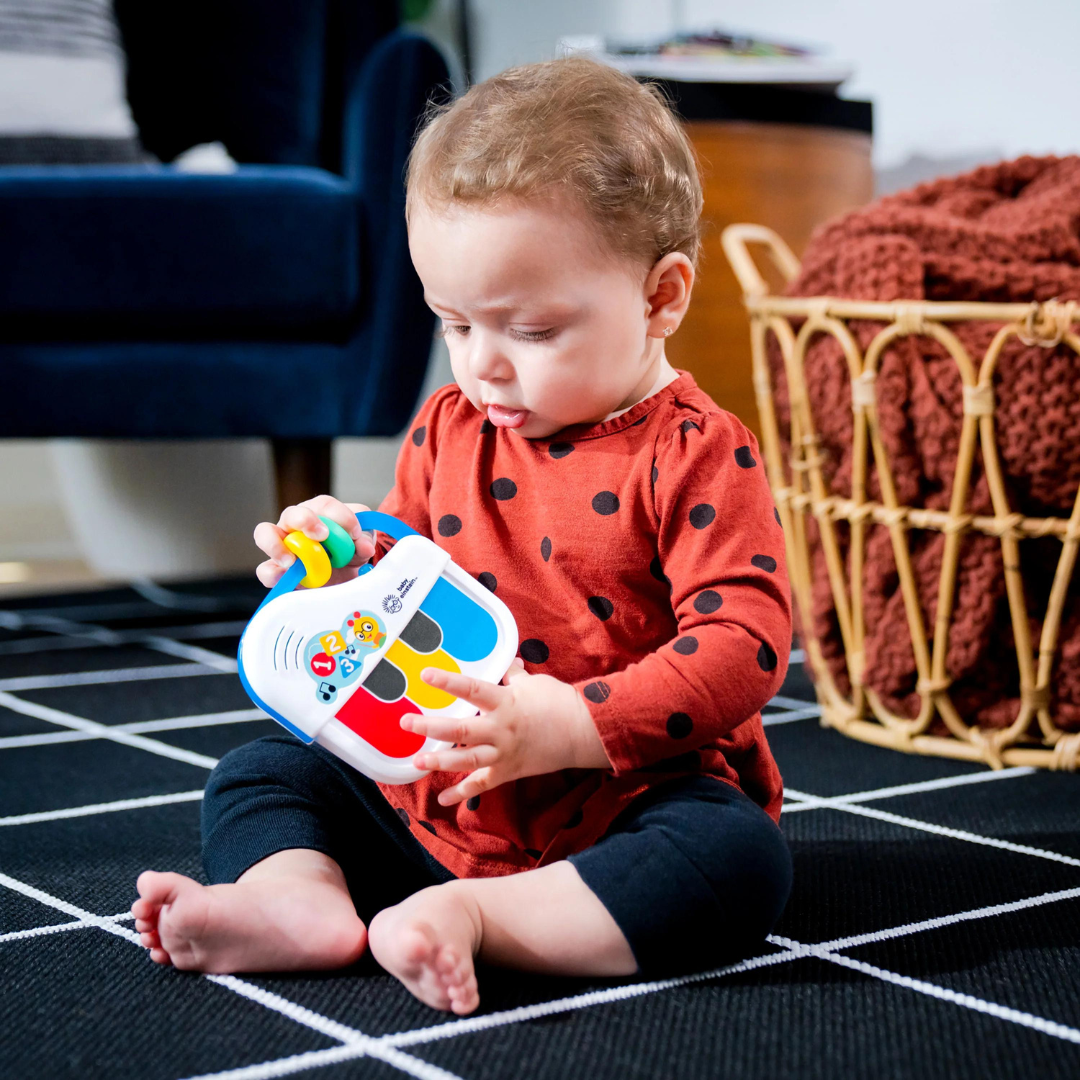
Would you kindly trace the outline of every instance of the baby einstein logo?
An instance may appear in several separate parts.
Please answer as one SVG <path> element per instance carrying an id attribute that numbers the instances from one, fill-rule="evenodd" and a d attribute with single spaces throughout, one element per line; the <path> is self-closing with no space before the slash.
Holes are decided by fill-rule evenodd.
<path id="1" fill-rule="evenodd" d="M 397 594 L 392 593 L 383 598 L 382 602 L 383 610 L 389 614 L 394 614 L 398 612 L 403 608 L 402 599 L 411 589 L 415 583 L 416 578 L 402 580 L 397 589 Z"/>

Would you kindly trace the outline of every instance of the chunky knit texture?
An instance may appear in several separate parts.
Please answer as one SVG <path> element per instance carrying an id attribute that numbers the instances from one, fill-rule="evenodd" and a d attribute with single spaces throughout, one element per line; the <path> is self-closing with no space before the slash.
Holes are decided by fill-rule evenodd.
<path id="1" fill-rule="evenodd" d="M 1080 157 L 1018 159 L 926 184 L 886 198 L 822 226 L 811 239 L 799 274 L 786 291 L 791 296 L 829 295 L 861 300 L 947 300 L 1012 302 L 1080 300 Z M 1025 345 L 1014 336 L 1003 349 L 995 379 L 997 441 L 1012 510 L 1032 517 L 1069 515 L 1080 482 L 1080 358 L 1065 343 L 1051 349 Z M 901 505 L 948 510 L 962 421 L 962 383 L 955 363 L 943 347 L 928 337 L 898 338 L 881 357 L 876 390 L 881 430 Z M 999 540 L 970 532 L 963 537 L 947 662 L 953 701 L 967 721 L 998 728 L 1009 725 L 1019 709 L 1019 681 Z M 865 679 L 891 709 L 910 717 L 918 712 L 915 662 L 888 531 L 880 525 L 869 528 L 864 579 L 867 634 Z M 846 363 L 834 338 L 819 335 L 807 351 L 806 374 L 812 411 L 823 446 L 827 484 L 835 495 L 851 496 L 852 442 L 851 388 Z M 1064 613 L 1052 681 L 1052 712 L 1063 729 L 1080 730 L 1080 598 L 1075 578 Z M 1021 560 L 1034 642 L 1038 639 L 1061 543 L 1050 538 L 1022 541 Z M 835 608 L 813 521 L 813 620 L 832 672 L 844 689 L 848 686 Z M 945 537 L 940 532 L 912 530 L 907 534 L 928 637 L 932 637 Z M 977 367 L 999 323 L 950 323 Z M 966 510 L 978 514 L 993 514 L 981 453 L 977 453 Z M 781 429 L 786 435 L 791 414 L 777 343 L 771 342 L 771 362 Z M 884 323 L 852 320 L 848 323 L 863 350 Z M 868 498 L 881 499 L 878 479 L 870 468 Z M 847 526 L 841 522 L 837 530 L 846 551 Z M 933 733 L 946 733 L 939 720 Z"/>

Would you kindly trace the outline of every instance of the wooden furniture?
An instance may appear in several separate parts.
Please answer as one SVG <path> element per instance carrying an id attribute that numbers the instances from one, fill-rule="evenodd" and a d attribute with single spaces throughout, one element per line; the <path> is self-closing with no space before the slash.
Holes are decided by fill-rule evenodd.
<path id="1" fill-rule="evenodd" d="M 746 249 L 759 244 L 787 280 L 798 274 L 799 261 L 776 233 L 760 226 L 741 224 L 727 228 L 722 243 L 740 283 L 750 320 L 757 398 L 764 435 L 763 456 L 785 534 L 787 565 L 805 636 L 804 644 L 822 709 L 822 723 L 862 741 L 914 753 L 983 762 L 992 767 L 1033 766 L 1074 772 L 1080 765 L 1080 732 L 1067 732 L 1055 723 L 1051 680 L 1065 605 L 1080 546 L 1080 490 L 1068 517 L 1029 518 L 1013 511 L 995 436 L 995 370 L 1004 345 L 1014 335 L 1028 344 L 1051 349 L 1063 343 L 1080 355 L 1080 310 L 1076 303 L 870 302 L 821 297 L 777 297 Z M 963 386 L 963 419 L 948 511 L 901 504 L 878 421 L 874 381 L 882 353 L 894 339 L 909 335 L 934 338 L 955 361 Z M 1020 688 L 1019 709 L 1008 727 L 986 729 L 967 721 L 953 700 L 946 663 L 962 537 L 968 531 L 1000 539 Z M 866 625 L 862 571 L 869 529 L 885 527 L 890 534 L 918 678 L 919 714 L 912 718 L 894 715 L 863 678 Z M 829 489 L 809 394 L 805 392 L 807 346 L 818 333 L 832 335 L 844 350 L 852 386 L 853 440 L 851 499 Z M 833 678 L 813 628 L 811 544 L 823 548 L 851 694 L 846 696 Z M 912 565 L 908 533 L 913 529 L 945 533 L 938 595 L 932 624 L 924 614 Z M 1045 609 L 1025 583 L 1019 544 L 1030 537 L 1057 537 L 1062 544 Z M 791 412 L 789 442 L 784 446 L 774 402 L 765 345 L 770 334 L 780 349 Z M 977 320 L 999 325 L 983 357 L 972 356 L 950 326 Z M 994 515 L 967 513 L 975 453 L 981 454 Z M 883 326 L 863 352 L 847 320 L 880 320 Z M 868 471 L 876 472 L 881 501 L 871 498 Z M 937 717 L 949 734 L 928 734 Z M 810 518 L 816 520 L 818 541 L 807 531 Z M 840 529 L 847 535 L 847 553 L 842 552 Z M 1035 641 L 1032 618 L 1042 623 Z"/>
<path id="2" fill-rule="evenodd" d="M 683 118 L 700 163 L 704 189 L 704 231 L 702 257 L 687 318 L 666 347 L 672 364 L 692 371 L 700 386 L 722 406 L 734 413 L 761 438 L 752 382 L 752 362 L 739 285 L 722 253 L 721 234 L 730 223 L 757 221 L 784 235 L 800 255 L 814 227 L 833 216 L 862 205 L 873 196 L 870 104 L 839 99 L 828 93 L 764 86 L 663 82 L 663 86 Z"/>

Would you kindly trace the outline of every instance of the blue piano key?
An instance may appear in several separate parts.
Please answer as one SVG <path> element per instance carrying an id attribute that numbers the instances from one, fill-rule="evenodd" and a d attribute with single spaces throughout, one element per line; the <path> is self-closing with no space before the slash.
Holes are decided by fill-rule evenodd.
<path id="1" fill-rule="evenodd" d="M 441 626 L 443 633 L 443 648 L 454 658 L 464 661 L 479 661 L 494 651 L 498 638 L 498 629 L 492 616 L 463 592 L 441 576 L 436 582 L 420 606 L 420 610 Z"/>

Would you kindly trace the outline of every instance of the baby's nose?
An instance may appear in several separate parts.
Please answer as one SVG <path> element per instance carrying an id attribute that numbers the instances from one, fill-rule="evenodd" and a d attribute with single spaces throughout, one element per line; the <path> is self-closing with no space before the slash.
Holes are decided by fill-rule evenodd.
<path id="1" fill-rule="evenodd" d="M 470 342 L 469 366 L 473 377 L 480 381 L 500 381 L 513 377 L 513 366 L 502 347 L 497 335 L 491 334 L 476 334 Z"/>

